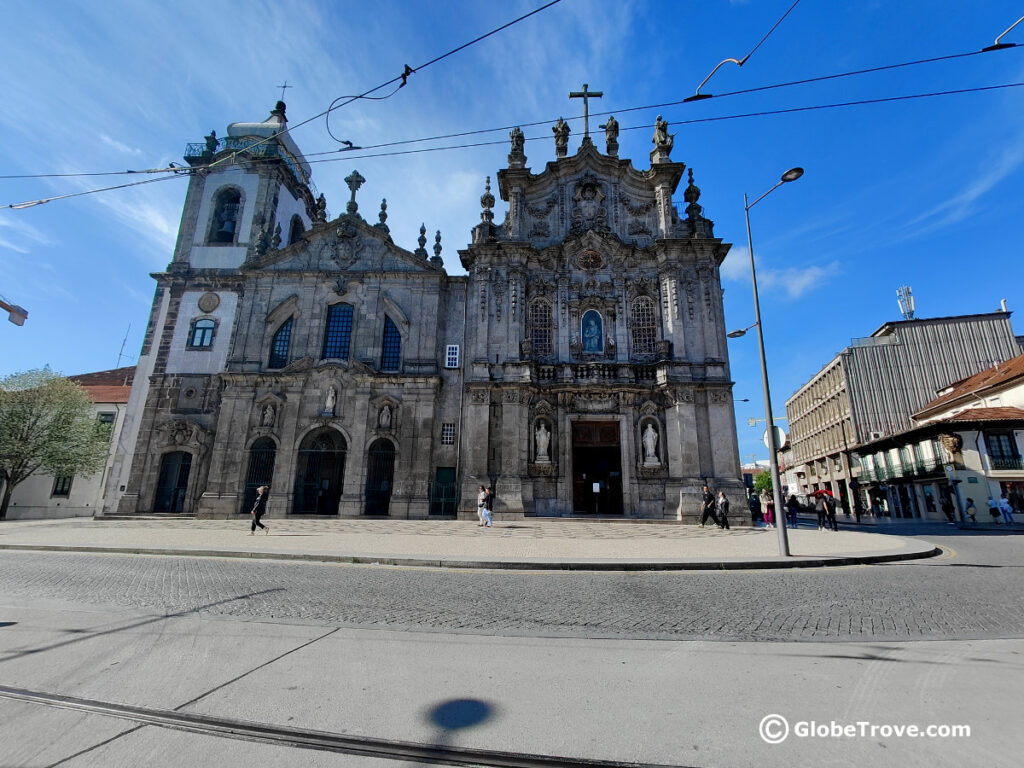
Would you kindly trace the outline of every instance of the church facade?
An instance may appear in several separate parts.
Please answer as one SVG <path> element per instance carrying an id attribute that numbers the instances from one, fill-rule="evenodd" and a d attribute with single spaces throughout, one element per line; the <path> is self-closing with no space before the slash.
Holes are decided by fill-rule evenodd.
<path id="1" fill-rule="evenodd" d="M 507 167 L 497 171 L 496 190 L 507 205 L 504 221 L 496 223 L 489 177 L 471 240 L 459 253 L 466 275 L 449 275 L 442 265 L 440 232 L 431 246 L 422 227 L 417 248 L 406 250 L 391 239 L 385 201 L 370 222 L 356 197 L 364 178 L 352 171 L 344 214 L 331 218 L 323 195 L 314 196 L 310 167 L 287 132 L 284 104 L 280 102 L 265 122 L 231 124 L 226 137 L 188 146 L 185 159 L 193 166 L 173 260 L 161 273 L 107 495 L 105 513 L 174 513 L 227 517 L 249 512 L 258 485 L 271 485 L 269 515 L 383 516 L 409 518 L 472 516 L 480 484 L 494 488 L 496 517 L 593 515 L 695 521 L 704 482 L 739 501 L 742 494 L 719 271 L 729 246 L 715 237 L 690 170 L 681 214 L 672 201 L 687 168 L 671 159 L 672 139 L 660 117 L 647 171 L 619 158 L 615 118 L 604 125 L 604 153 L 586 132 L 575 155 L 568 152 L 569 128 L 561 119 L 555 127 L 555 157 L 536 175 L 527 165 L 523 133 L 513 129 Z"/>

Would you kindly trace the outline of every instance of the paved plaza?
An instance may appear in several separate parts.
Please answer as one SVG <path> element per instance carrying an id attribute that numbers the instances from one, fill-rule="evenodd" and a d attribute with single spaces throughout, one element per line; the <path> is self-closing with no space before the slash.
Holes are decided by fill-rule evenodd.
<path id="1" fill-rule="evenodd" d="M 927 540 L 897 535 L 884 535 L 846 528 L 838 532 L 813 530 L 807 527 L 789 531 L 792 558 L 780 558 L 777 531 L 760 528 L 738 528 L 731 530 L 689 525 L 546 519 L 497 522 L 491 529 L 466 521 L 439 521 L 287 519 L 266 521 L 270 532 L 249 536 L 249 517 L 233 520 L 68 520 L 12 522 L 0 527 L 0 548 L 46 548 L 83 551 L 235 556 L 466 567 L 623 569 L 780 567 L 789 566 L 837 565 L 937 555 L 938 549 Z"/>

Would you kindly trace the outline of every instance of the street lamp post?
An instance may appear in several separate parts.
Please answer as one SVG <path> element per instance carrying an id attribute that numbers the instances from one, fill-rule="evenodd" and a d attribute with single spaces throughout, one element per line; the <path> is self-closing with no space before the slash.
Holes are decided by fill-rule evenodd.
<path id="1" fill-rule="evenodd" d="M 755 318 L 760 358 L 770 467 L 775 507 L 775 517 L 778 534 L 780 555 L 786 557 L 790 556 L 786 519 L 783 509 L 775 432 L 763 336 L 763 327 L 760 313 L 755 264 L 750 225 L 749 212 L 751 208 L 784 183 L 795 181 L 803 175 L 803 168 L 796 167 L 785 172 L 774 186 L 750 204 L 744 193 L 744 204 L 753 291 Z M 743 335 L 747 330 L 733 332 L 727 335 L 733 338 Z"/>

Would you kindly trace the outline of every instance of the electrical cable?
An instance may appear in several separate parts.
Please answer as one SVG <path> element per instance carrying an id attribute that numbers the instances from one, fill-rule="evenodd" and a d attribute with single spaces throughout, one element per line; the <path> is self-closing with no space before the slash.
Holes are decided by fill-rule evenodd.
<path id="1" fill-rule="evenodd" d="M 404 71 L 399 75 L 354 97 L 349 97 L 348 101 L 335 107 L 337 98 L 327 110 L 288 127 L 247 147 L 245 151 L 279 137 L 330 113 L 331 109 L 336 109 L 346 105 L 357 99 L 367 98 L 370 94 L 401 80 L 401 83 L 388 97 L 393 95 L 406 84 L 409 75 L 422 70 L 498 33 L 562 1 L 551 0 L 547 3 L 459 46 L 426 62 L 415 68 L 404 65 Z M 0 206 L 12 209 L 22 209 L 58 200 L 165 180 L 180 175 L 173 167 L 167 171 L 175 171 L 173 176 L 166 176 L 154 179 L 44 198 L 38 200 Z M 204 167 L 207 170 L 237 157 L 240 149 Z M 201 169 L 189 169 L 189 174 Z"/>
<path id="2" fill-rule="evenodd" d="M 684 125 L 796 113 L 810 111 L 876 104 L 935 97 L 983 92 L 1024 86 L 1024 82 L 924 93 L 806 106 L 685 120 L 672 122 L 671 125 Z M 316 164 L 349 160 L 396 156 L 504 144 L 506 139 L 440 147 L 430 147 L 360 155 L 353 155 L 307 160 L 308 164 Z M 21 209 L 61 199 L 151 183 L 203 171 L 211 166 L 189 169 L 189 173 L 182 173 L 136 182 L 56 196 L 35 201 L 4 205 L 0 208 Z M 654 127 L 653 124 L 622 127 L 620 132 Z M 542 140 L 547 137 L 526 137 L 526 141 Z M 270 162 L 273 158 L 253 158 L 254 161 Z"/>
<path id="3" fill-rule="evenodd" d="M 971 51 L 963 53 L 952 54 L 826 75 L 726 92 L 708 97 L 718 99 L 734 96 L 867 74 L 925 64 L 957 59 L 978 55 L 986 51 Z M 491 133 L 508 131 L 515 127 L 526 128 L 549 124 L 554 121 L 550 119 L 518 123 L 511 125 L 388 142 L 363 146 L 361 150 L 369 150 Z M 34 178 L 118 175 L 148 173 L 168 173 L 179 169 L 171 167 L 162 169 L 132 170 L 113 172 L 87 173 L 1 175 L 0 180 Z M 688 102 L 679 100 L 591 113 L 593 117 L 678 106 Z M 303 153 L 304 158 L 332 155 L 348 149 Z M 472 146 L 501 143 L 501 141 L 467 145 Z M 581 115 L 569 118 L 568 121 L 583 119 Z M 689 121 L 678 121 L 672 124 L 685 124 Z M 621 130 L 630 130 L 639 127 L 651 127 L 646 125 Z M 350 96 L 338 98 L 360 98 Z M 365 97 L 375 99 L 384 97 Z M 311 119 L 325 115 L 326 112 Z"/>

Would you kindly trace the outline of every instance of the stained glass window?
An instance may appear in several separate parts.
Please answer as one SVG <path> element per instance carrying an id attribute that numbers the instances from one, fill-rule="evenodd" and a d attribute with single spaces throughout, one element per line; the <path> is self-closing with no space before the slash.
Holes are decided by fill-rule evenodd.
<path id="1" fill-rule="evenodd" d="M 531 303 L 529 316 L 530 328 L 530 337 L 532 342 L 534 354 L 544 356 L 552 354 L 552 327 L 551 308 L 548 302 L 538 298 Z"/>
<path id="2" fill-rule="evenodd" d="M 401 356 L 401 337 L 397 328 L 391 319 L 385 315 L 385 320 L 382 346 L 381 367 L 381 371 L 398 371 L 400 368 Z"/>
<path id="3" fill-rule="evenodd" d="M 651 354 L 655 353 L 656 331 L 656 325 L 653 299 L 646 296 L 639 296 L 632 301 L 632 328 L 633 354 Z"/>
<path id="4" fill-rule="evenodd" d="M 284 322 L 275 333 L 272 340 L 270 356 L 268 362 L 268 368 L 282 368 L 287 364 L 292 326 L 293 319 L 291 318 Z"/>
<path id="5" fill-rule="evenodd" d="M 353 318 L 353 307 L 348 304 L 334 304 L 328 310 L 324 339 L 322 358 L 347 360 L 349 355 Z"/>

